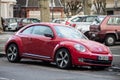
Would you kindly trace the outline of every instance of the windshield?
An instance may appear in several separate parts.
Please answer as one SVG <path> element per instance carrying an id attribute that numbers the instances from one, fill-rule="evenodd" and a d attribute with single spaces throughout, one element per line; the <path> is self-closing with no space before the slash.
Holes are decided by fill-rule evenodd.
<path id="1" fill-rule="evenodd" d="M 78 30 L 71 27 L 59 26 L 55 26 L 55 28 L 56 32 L 59 37 L 63 38 L 76 39 L 86 39 L 88 38 L 79 31 Z"/>
<path id="2" fill-rule="evenodd" d="M 97 20 L 96 18 L 95 21 L 93 21 L 92 25 L 99 25 L 105 18 L 105 16 L 99 16 Z"/>

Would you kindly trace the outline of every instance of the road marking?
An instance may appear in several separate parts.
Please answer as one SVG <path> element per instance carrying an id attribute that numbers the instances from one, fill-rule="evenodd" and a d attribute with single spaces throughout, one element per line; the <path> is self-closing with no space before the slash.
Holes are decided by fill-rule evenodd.
<path id="1" fill-rule="evenodd" d="M 113 56 L 118 57 L 120 56 L 120 55 L 114 54 L 113 55 Z"/>
<path id="2" fill-rule="evenodd" d="M 16 79 L 11 79 L 0 77 L 0 80 L 14 80 Z"/>

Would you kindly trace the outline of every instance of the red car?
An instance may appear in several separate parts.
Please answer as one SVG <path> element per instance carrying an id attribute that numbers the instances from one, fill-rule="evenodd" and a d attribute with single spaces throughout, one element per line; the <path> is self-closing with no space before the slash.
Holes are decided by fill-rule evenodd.
<path id="1" fill-rule="evenodd" d="M 26 26 L 21 29 L 13 36 L 7 41 L 5 49 L 6 55 L 9 62 L 18 62 L 23 58 L 39 59 L 45 61 L 51 62 L 55 62 L 57 66 L 57 67 L 62 69 L 71 67 L 72 65 L 79 66 L 90 66 L 94 67 L 95 66 L 99 67 L 103 67 L 103 68 L 111 66 L 112 61 L 113 57 L 109 48 L 102 44 L 92 41 L 88 40 L 84 35 L 77 30 L 71 27 L 60 24 L 50 23 L 34 23 L 36 24 L 31 24 Z"/>

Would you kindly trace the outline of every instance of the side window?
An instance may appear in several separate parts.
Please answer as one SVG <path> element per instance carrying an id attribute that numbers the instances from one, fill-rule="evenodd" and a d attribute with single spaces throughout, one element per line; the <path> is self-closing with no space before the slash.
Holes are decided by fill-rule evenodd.
<path id="1" fill-rule="evenodd" d="M 28 23 L 28 20 L 27 19 L 23 19 L 22 23 L 23 22 L 24 23 Z"/>
<path id="2" fill-rule="evenodd" d="M 71 20 L 73 22 L 81 22 L 82 18 L 83 17 L 77 17 Z"/>
<path id="3" fill-rule="evenodd" d="M 45 26 L 35 26 L 33 30 L 32 34 L 39 35 L 43 35 L 44 37 L 44 34 L 49 34 L 53 35 L 53 33 L 51 29 L 49 27 Z"/>
<path id="4" fill-rule="evenodd" d="M 110 19 L 109 19 L 107 24 L 114 25 L 120 25 L 120 17 L 110 17 Z"/>
<path id="5" fill-rule="evenodd" d="M 95 18 L 97 17 L 92 16 L 94 17 L 89 16 L 88 18 L 87 16 L 85 22 L 91 22 L 95 21 Z"/>
<path id="6" fill-rule="evenodd" d="M 26 28 L 22 33 L 23 34 L 31 34 L 33 29 L 33 27 L 28 27 L 30 28 Z"/>

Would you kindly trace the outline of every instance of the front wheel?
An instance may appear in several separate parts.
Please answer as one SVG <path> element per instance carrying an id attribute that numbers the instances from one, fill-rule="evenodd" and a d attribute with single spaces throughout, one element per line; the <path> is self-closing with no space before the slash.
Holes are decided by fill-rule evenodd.
<path id="1" fill-rule="evenodd" d="M 108 36 L 107 35 L 105 39 L 105 43 L 107 46 L 111 46 L 115 44 L 115 36 L 113 35 L 109 35 Z"/>
<path id="2" fill-rule="evenodd" d="M 57 52 L 55 56 L 55 60 L 57 67 L 63 69 L 70 68 L 71 66 L 71 57 L 69 51 L 67 49 L 61 48 L 63 49 L 59 49 Z"/>
<path id="3" fill-rule="evenodd" d="M 16 44 L 11 44 L 7 47 L 6 54 L 7 58 L 9 62 L 19 62 L 20 61 L 19 52 L 18 48 Z"/>

